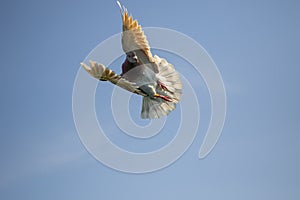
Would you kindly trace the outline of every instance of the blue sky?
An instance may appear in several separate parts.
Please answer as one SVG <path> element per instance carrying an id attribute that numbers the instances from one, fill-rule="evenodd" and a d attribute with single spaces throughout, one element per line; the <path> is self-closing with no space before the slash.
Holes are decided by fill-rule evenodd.
<path id="1" fill-rule="evenodd" d="M 121 22 L 118 8 L 115 1 L 32 1 L 1 1 L 0 12 L 1 34 L 0 54 L 2 63 L 0 84 L 1 90 L 0 163 L 0 199 L 246 199 L 299 199 L 300 175 L 299 171 L 300 131 L 299 115 L 300 111 L 299 79 L 300 5 L 298 1 L 179 1 L 122 1 L 144 27 L 164 27 L 179 31 L 193 38 L 205 48 L 218 66 L 225 84 L 227 95 L 227 118 L 220 140 L 209 156 L 202 160 L 197 157 L 199 147 L 202 142 L 209 117 L 208 106 L 208 94 L 205 88 L 197 94 L 203 110 L 199 132 L 193 144 L 179 160 L 165 169 L 152 173 L 137 175 L 122 173 L 111 169 L 103 165 L 91 156 L 80 141 L 74 125 L 72 113 L 72 97 L 73 85 L 80 63 L 94 47 L 107 38 L 121 31 Z M 130 149 L 138 150 L 132 141 L 118 139 L 117 132 L 113 131 L 110 138 Z M 147 144 L 149 149 L 166 143 L 173 135 L 159 136 L 154 143 Z M 96 99 L 101 100 L 102 88 L 107 91 L 112 88 L 107 84 L 102 82 L 97 90 Z M 181 72 L 195 79 L 192 71 L 183 69 L 180 65 L 183 61 L 178 60 L 175 66 Z M 116 130 L 114 123 L 106 124 L 108 129 Z M 173 130 L 170 123 L 166 130 Z M 170 118 L 177 119 L 176 112 Z M 95 105 L 100 111 L 101 104 Z M 98 113 L 100 122 L 103 116 Z M 115 63 L 121 63 L 122 58 Z M 108 99 L 103 97 L 103 103 Z"/>

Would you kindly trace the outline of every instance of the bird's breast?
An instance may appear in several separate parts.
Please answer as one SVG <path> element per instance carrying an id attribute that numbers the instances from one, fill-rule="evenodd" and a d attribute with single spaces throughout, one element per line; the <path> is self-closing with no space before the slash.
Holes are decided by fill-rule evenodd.
<path id="1" fill-rule="evenodd" d="M 143 85 L 149 84 L 156 85 L 157 80 L 156 75 L 153 71 L 146 66 L 142 65 L 138 66 L 137 66 L 129 70 L 124 74 L 123 73 L 123 77 L 131 82 L 133 82 L 140 86 Z"/>

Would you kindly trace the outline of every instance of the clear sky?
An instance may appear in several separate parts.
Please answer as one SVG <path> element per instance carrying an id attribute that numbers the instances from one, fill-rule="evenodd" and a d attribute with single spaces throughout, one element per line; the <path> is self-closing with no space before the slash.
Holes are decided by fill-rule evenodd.
<path id="1" fill-rule="evenodd" d="M 118 172 L 103 165 L 89 154 L 80 140 L 74 124 L 72 112 L 72 94 L 74 81 L 81 62 L 100 42 L 121 31 L 120 13 L 114 0 L 70 1 L 16 1 L 1 1 L 0 8 L 1 37 L 0 41 L 1 73 L 0 86 L 1 90 L 0 137 L 0 199 L 46 199 L 200 199 L 242 199 L 246 200 L 261 199 L 300 199 L 300 162 L 299 158 L 300 148 L 300 98 L 299 89 L 300 3 L 296 1 L 233 1 L 190 1 L 120 1 L 128 8 L 144 27 L 161 27 L 173 29 L 190 36 L 205 48 L 218 66 L 226 87 L 227 97 L 227 115 L 225 125 L 219 141 L 211 153 L 203 160 L 198 160 L 198 152 L 208 125 L 209 113 L 209 95 L 204 87 L 197 95 L 202 110 L 199 131 L 192 145 L 180 159 L 168 167 L 152 173 L 138 175 Z M 104 127 L 112 133 L 108 137 L 125 148 L 135 151 L 152 150 L 167 143 L 173 136 L 168 134 L 155 136 L 152 143 L 145 144 L 130 140 L 119 132 L 115 124 L 107 122 Z M 96 104 L 98 119 L 105 121 L 105 116 L 101 110 L 108 101 L 107 93 L 112 87 L 107 83 L 100 83 L 97 89 L 96 100 L 105 102 Z M 173 65 L 186 77 L 193 80 L 196 76 L 180 64 L 185 62 L 179 60 Z M 178 121 L 177 110 L 168 117 L 174 122 Z M 171 134 L 174 125 L 167 120 L 167 132 Z M 140 107 L 130 106 L 132 112 L 138 114 Z M 124 58 L 116 60 L 116 71 Z M 166 53 L 156 51 L 166 57 L 171 56 Z"/>

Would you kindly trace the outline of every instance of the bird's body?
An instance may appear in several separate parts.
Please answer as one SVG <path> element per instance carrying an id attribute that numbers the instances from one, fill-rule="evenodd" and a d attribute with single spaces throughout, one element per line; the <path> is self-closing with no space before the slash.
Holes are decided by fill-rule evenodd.
<path id="1" fill-rule="evenodd" d="M 131 65 L 130 63 L 128 68 L 126 64 L 125 68 L 129 69 L 128 71 L 122 72 L 122 77 L 128 80 L 128 81 L 136 83 L 139 87 L 140 86 L 148 84 L 155 84 L 157 81 L 155 73 L 150 69 L 146 66 L 142 65 L 137 65 L 139 66 L 132 67 L 132 63 Z M 123 65 L 127 62 L 125 61 Z"/>
<path id="2" fill-rule="evenodd" d="M 164 59 L 152 55 L 145 35 L 137 21 L 138 20 L 133 20 L 131 14 L 129 17 L 127 10 L 117 2 L 120 8 L 122 19 L 122 45 L 123 49 L 126 54 L 126 58 L 122 66 L 122 73 L 118 75 L 104 66 L 93 62 L 90 63 L 91 69 L 89 69 L 85 64 L 81 64 L 92 76 L 101 80 L 107 80 L 127 90 L 143 96 L 143 102 L 141 116 L 143 118 L 159 118 L 168 114 L 173 110 L 174 110 L 181 97 L 182 86 L 179 75 L 175 70 L 173 66 Z"/>

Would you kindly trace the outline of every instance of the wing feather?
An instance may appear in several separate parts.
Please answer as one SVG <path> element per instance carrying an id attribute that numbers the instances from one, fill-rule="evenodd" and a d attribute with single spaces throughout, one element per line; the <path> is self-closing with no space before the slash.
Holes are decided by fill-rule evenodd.
<path id="1" fill-rule="evenodd" d="M 122 47 L 124 52 L 126 53 L 131 51 L 135 52 L 139 60 L 140 64 L 142 64 L 146 65 L 152 69 L 155 73 L 159 72 L 157 64 L 154 61 L 150 48 L 149 44 L 143 30 L 142 29 L 141 25 L 139 25 L 137 20 L 133 20 L 133 19 L 132 15 L 129 15 L 127 10 L 123 7 L 123 9 L 121 5 L 117 0 L 117 2 L 120 8 L 120 10 L 122 17 L 122 30 L 123 28 L 122 37 Z"/>
<path id="2" fill-rule="evenodd" d="M 89 62 L 90 67 L 89 68 L 86 64 L 82 63 L 81 64 L 84 68 L 86 70 L 92 69 L 96 70 L 97 78 L 103 81 L 109 81 L 114 84 L 126 90 L 143 96 L 148 96 L 140 90 L 138 85 L 123 78 L 119 75 L 110 69 L 106 67 L 102 64 L 92 61 Z"/>

